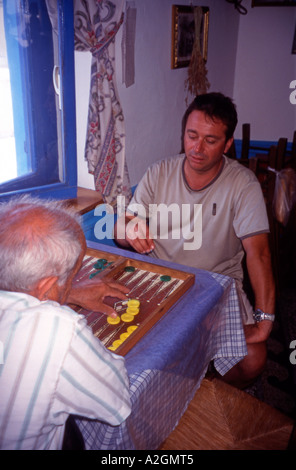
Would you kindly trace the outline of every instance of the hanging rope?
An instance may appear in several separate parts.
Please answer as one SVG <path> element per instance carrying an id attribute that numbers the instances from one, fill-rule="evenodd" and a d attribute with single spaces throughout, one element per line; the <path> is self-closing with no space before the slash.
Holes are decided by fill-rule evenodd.
<path id="1" fill-rule="evenodd" d="M 201 94 L 206 93 L 210 85 L 207 78 L 207 73 L 206 62 L 202 55 L 201 46 L 200 36 L 203 14 L 202 7 L 194 7 L 195 37 L 192 54 L 190 62 L 188 69 L 188 77 L 185 82 L 185 92 L 187 89 L 187 94 L 191 94 L 195 96 Z M 188 102 L 188 96 L 185 101 Z"/>

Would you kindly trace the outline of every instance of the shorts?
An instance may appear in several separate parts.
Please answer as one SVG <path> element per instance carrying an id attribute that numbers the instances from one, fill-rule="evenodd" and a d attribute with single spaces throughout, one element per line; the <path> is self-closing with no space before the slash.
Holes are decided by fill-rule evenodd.
<path id="1" fill-rule="evenodd" d="M 243 289 L 242 284 L 240 281 L 236 280 L 236 287 L 239 300 L 241 313 L 243 322 L 243 324 L 247 325 L 248 324 L 254 324 L 255 322 L 253 316 L 254 310 L 246 294 Z"/>

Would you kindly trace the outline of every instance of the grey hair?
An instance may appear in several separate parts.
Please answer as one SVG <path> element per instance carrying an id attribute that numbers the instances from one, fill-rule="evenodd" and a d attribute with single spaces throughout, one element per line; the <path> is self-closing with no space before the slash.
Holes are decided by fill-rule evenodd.
<path id="1" fill-rule="evenodd" d="M 40 279 L 50 276 L 58 276 L 58 285 L 63 285 L 71 273 L 82 250 L 81 232 L 80 219 L 74 211 L 66 207 L 63 203 L 53 200 L 45 200 L 28 196 L 13 198 L 6 202 L 0 204 L 0 290 L 28 292 Z M 40 223 L 37 227 L 30 223 L 30 214 L 40 218 Z"/>

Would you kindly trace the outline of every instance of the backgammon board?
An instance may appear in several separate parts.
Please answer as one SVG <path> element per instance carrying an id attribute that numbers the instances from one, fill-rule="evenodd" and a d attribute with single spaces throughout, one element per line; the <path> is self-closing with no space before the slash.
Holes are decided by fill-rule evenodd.
<path id="1" fill-rule="evenodd" d="M 167 311 L 170 307 L 174 305 L 194 283 L 195 278 L 194 274 L 179 270 L 172 269 L 146 261 L 142 261 L 111 253 L 88 248 L 81 268 L 73 282 L 80 282 L 87 279 L 99 278 L 105 281 L 115 281 L 124 285 L 130 289 L 125 302 L 115 298 L 106 297 L 104 302 L 114 308 L 118 315 L 115 320 L 103 313 L 90 311 L 80 308 L 74 308 L 77 312 L 85 315 L 88 324 L 92 329 L 93 333 L 106 347 L 114 352 L 123 356 L 144 336 Z"/>

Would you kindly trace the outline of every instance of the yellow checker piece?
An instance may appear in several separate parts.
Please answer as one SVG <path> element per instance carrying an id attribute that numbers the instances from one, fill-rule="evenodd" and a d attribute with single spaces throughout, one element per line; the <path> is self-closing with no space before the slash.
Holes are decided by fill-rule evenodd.
<path id="1" fill-rule="evenodd" d="M 125 313 L 121 315 L 121 319 L 122 321 L 127 323 L 133 321 L 134 317 L 135 316 L 129 313 Z"/>
<path id="2" fill-rule="evenodd" d="M 116 349 L 124 342 L 122 340 L 118 339 L 119 340 L 115 340 L 112 345 L 113 348 Z"/>
<path id="3" fill-rule="evenodd" d="M 127 306 L 126 313 L 133 315 L 137 315 L 139 312 L 139 308 L 135 307 L 128 307 Z"/>
<path id="4" fill-rule="evenodd" d="M 138 327 L 137 325 L 132 325 L 127 328 L 127 332 L 130 334 L 134 332 Z"/>
<path id="5" fill-rule="evenodd" d="M 110 316 L 107 317 L 107 322 L 111 325 L 115 325 L 119 323 L 120 323 L 120 317 L 118 316 L 114 318 Z"/>
<path id="6" fill-rule="evenodd" d="M 140 301 L 136 299 L 129 299 L 127 303 L 128 307 L 135 308 L 139 308 L 140 306 Z"/>
<path id="7" fill-rule="evenodd" d="M 120 336 L 120 339 L 121 341 L 125 341 L 130 335 L 130 333 L 126 332 L 124 334 L 123 332 Z"/>

